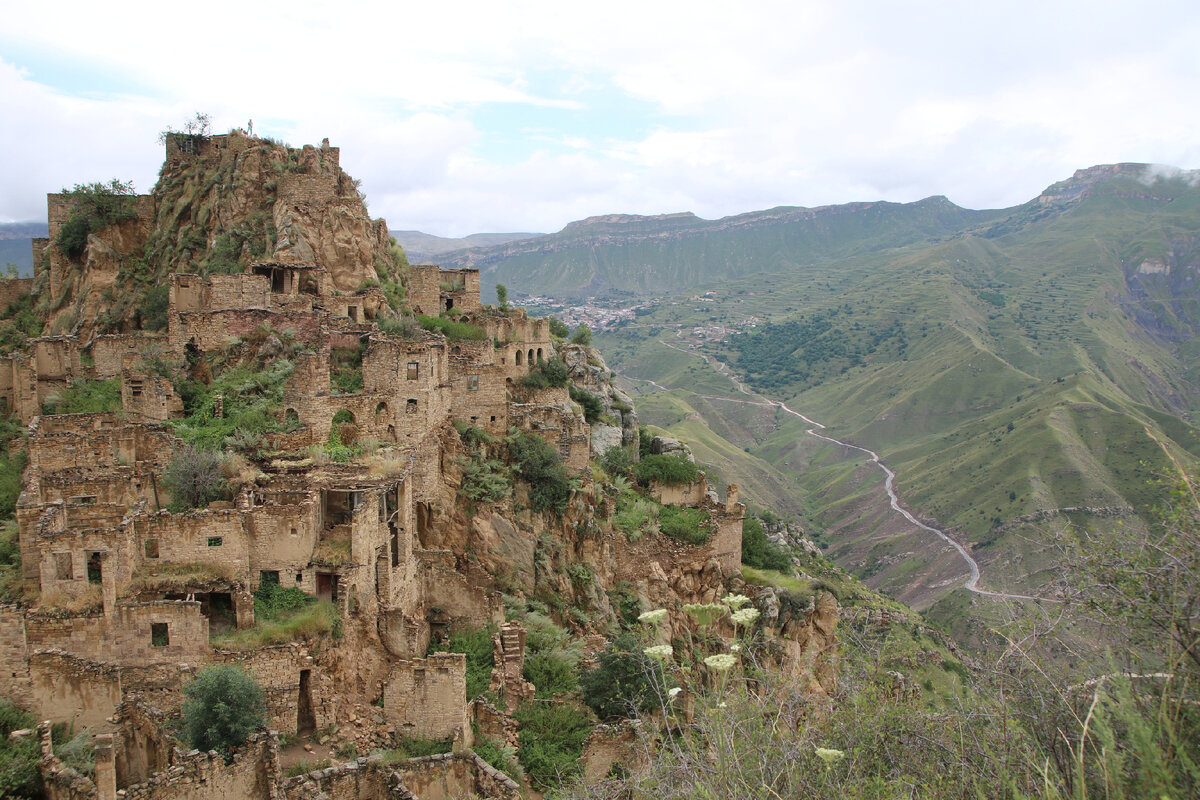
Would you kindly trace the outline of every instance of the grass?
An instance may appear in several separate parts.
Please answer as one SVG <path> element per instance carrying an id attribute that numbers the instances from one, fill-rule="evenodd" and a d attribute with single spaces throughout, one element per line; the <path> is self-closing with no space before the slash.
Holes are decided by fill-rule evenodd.
<path id="1" fill-rule="evenodd" d="M 92 380 L 76 379 L 69 388 L 56 398 L 49 398 L 43 403 L 42 412 L 48 414 L 98 413 L 118 411 L 122 409 L 120 379 Z"/>
<path id="2" fill-rule="evenodd" d="M 494 625 L 478 629 L 460 630 L 453 633 L 446 643 L 430 642 L 428 653 L 440 652 L 461 653 L 466 654 L 466 700 L 472 700 L 488 689 L 494 665 L 494 654 L 492 636 L 495 632 Z"/>
<path id="3" fill-rule="evenodd" d="M 273 583 L 264 583 L 255 595 L 255 626 L 211 637 L 213 647 L 234 650 L 249 650 L 265 646 L 318 638 L 328 635 L 336 639 L 341 635 L 342 623 L 339 611 L 333 603 L 307 595 L 295 588 L 283 589 Z"/>

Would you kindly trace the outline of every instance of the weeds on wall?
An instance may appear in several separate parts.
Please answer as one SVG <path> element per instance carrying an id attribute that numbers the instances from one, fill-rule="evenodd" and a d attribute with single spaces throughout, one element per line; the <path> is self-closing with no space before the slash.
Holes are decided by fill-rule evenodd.
<path id="1" fill-rule="evenodd" d="M 135 189 L 132 182 L 121 182 L 114 178 L 107 182 L 83 184 L 78 184 L 71 190 L 63 190 L 71 205 L 71 211 L 67 221 L 61 225 L 55 239 L 55 244 L 62 253 L 72 260 L 78 260 L 86 247 L 88 237 L 91 233 L 121 222 L 138 218 L 134 204 Z"/>
<path id="2" fill-rule="evenodd" d="M 43 321 L 34 311 L 33 294 L 26 294 L 19 297 L 9 305 L 0 321 L 0 355 L 7 355 L 23 348 L 28 340 L 42 335 L 44 326 Z"/>
<path id="3" fill-rule="evenodd" d="M 57 397 L 49 397 L 42 405 L 42 414 L 62 414 L 118 412 L 122 409 L 120 379 L 97 380 L 76 379 L 69 388 Z"/>
<path id="4" fill-rule="evenodd" d="M 494 624 L 478 629 L 463 629 L 456 631 L 444 642 L 430 642 L 427 654 L 432 654 L 436 652 L 461 653 L 466 654 L 466 695 L 465 700 L 470 701 L 487 691 L 495 664 L 492 636 L 497 632 Z"/>
<path id="5" fill-rule="evenodd" d="M 435 317 L 420 315 L 418 319 L 422 327 L 430 331 L 444 335 L 450 341 L 482 341 L 486 339 L 486 333 L 482 328 L 471 323 L 446 317 Z"/>

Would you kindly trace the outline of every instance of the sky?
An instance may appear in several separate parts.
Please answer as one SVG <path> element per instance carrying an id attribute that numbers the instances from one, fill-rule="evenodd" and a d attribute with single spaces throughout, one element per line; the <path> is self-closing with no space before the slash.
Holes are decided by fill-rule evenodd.
<path id="1" fill-rule="evenodd" d="M 597 214 L 690 212 L 712 218 L 782 205 L 811 206 L 874 200 L 907 202 L 938 194 L 971 209 L 1021 204 L 1080 168 L 1125 160 L 1200 168 L 1200 3 L 1039 0 L 982 3 L 876 0 L 562 2 L 293 2 L 273 8 L 254 2 L 67 2 L 7 7 L 0 19 L 0 221 L 45 220 L 45 193 L 115 177 L 150 192 L 163 158 L 158 133 L 204 111 L 218 133 L 239 126 L 298 146 L 327 138 L 341 149 L 341 166 L 362 182 L 371 215 L 387 219 L 390 228 L 457 237 L 477 232 L 554 232 L 570 221 Z"/>

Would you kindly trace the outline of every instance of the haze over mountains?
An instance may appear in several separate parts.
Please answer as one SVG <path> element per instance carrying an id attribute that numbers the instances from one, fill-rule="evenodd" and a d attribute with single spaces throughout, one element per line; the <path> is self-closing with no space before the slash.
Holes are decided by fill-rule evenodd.
<path id="1" fill-rule="evenodd" d="M 1200 412 L 1200 196 L 1197 173 L 1137 163 L 1084 168 L 1017 208 L 985 211 L 966 210 L 939 196 L 908 204 L 860 203 L 811 209 L 780 208 L 709 221 L 687 214 L 593 217 L 546 236 L 444 253 L 441 265 L 480 267 L 486 284 L 504 283 L 514 292 L 570 299 L 668 296 L 654 311 L 600 337 L 610 363 L 635 386 L 662 385 L 637 401 L 644 418 L 694 442 L 698 455 L 764 505 L 783 505 L 805 516 L 836 558 L 870 583 L 921 606 L 953 604 L 964 566 L 927 535 L 894 519 L 880 490 L 881 473 L 861 456 L 805 434 L 805 425 L 745 396 L 712 366 L 722 360 L 764 397 L 780 400 L 828 426 L 828 435 L 876 449 L 896 472 L 901 497 L 921 516 L 950 528 L 984 566 L 983 586 L 1046 594 L 1057 573 L 1052 539 L 1067 528 L 1143 536 L 1165 489 L 1154 480 L 1200 464 L 1194 414 Z"/>

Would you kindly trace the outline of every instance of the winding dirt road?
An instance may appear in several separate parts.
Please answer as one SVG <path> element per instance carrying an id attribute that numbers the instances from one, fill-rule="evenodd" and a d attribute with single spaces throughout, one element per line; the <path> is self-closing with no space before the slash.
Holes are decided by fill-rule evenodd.
<path id="1" fill-rule="evenodd" d="M 688 350 L 666 342 L 662 342 L 665 346 L 691 356 L 698 356 L 733 383 L 741 393 L 756 399 L 741 401 L 726 397 L 709 395 L 697 395 L 710 399 L 723 400 L 775 407 L 802 420 L 813 427 L 806 429 L 807 434 L 821 440 L 866 454 L 885 474 L 884 486 L 892 509 L 899 513 L 911 524 L 938 537 L 951 546 L 967 564 L 970 573 L 963 587 L 978 595 L 1007 600 L 1040 600 L 1044 602 L 1055 602 L 1045 598 L 987 590 L 978 586 L 981 576 L 979 565 L 965 548 L 943 531 L 919 520 L 912 513 L 902 506 L 894 488 L 895 473 L 881 459 L 875 451 L 821 434 L 816 429 L 826 429 L 824 425 L 789 407 L 785 403 L 767 398 L 749 389 L 727 365 L 702 353 Z M 670 391 L 665 387 L 651 380 L 632 378 L 637 381 L 650 384 L 663 391 Z"/>

